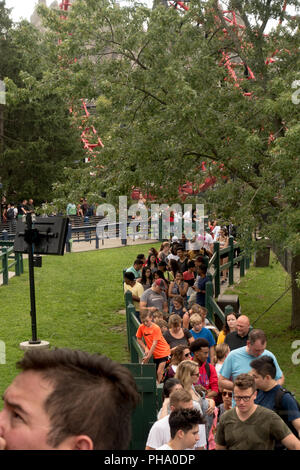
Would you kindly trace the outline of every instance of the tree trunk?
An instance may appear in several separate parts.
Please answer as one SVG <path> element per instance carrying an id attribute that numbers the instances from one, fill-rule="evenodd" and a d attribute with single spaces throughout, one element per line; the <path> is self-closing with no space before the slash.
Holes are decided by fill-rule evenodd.
<path id="1" fill-rule="evenodd" d="M 300 255 L 293 257 L 291 253 L 287 250 L 280 249 L 280 247 L 273 243 L 272 248 L 277 257 L 285 271 L 289 274 L 291 278 L 292 298 L 291 327 L 293 329 L 300 329 L 300 288 L 297 284 L 297 272 L 300 276 Z"/>

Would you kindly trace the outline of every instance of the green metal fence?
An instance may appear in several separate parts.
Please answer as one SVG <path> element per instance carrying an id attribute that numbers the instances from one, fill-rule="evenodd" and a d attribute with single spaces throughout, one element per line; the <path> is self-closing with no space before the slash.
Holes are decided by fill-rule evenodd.
<path id="1" fill-rule="evenodd" d="M 218 319 L 218 323 L 223 325 L 225 318 L 224 313 L 217 303 L 216 299 L 217 299 L 220 293 L 221 279 L 222 271 L 229 269 L 228 270 L 228 280 L 230 286 L 234 284 L 234 267 L 239 265 L 240 277 L 244 277 L 246 269 L 249 269 L 250 265 L 250 254 L 245 251 L 241 252 L 238 256 L 234 256 L 235 251 L 239 248 L 239 244 L 234 242 L 233 236 L 229 236 L 229 243 L 228 247 L 220 250 L 219 242 L 214 242 L 214 252 L 208 263 L 208 276 L 211 280 L 206 283 L 206 292 L 205 301 L 208 312 L 208 320 L 214 324 L 216 323 L 216 316 Z M 221 265 L 220 258 L 224 254 L 228 254 L 228 261 Z"/>
<path id="2" fill-rule="evenodd" d="M 14 269 L 16 276 L 20 276 L 24 271 L 23 266 L 23 258 L 21 253 L 15 253 L 14 251 L 13 242 L 7 241 L 0 241 L 0 272 L 3 276 L 3 285 L 7 285 L 9 281 L 9 270 Z"/>
<path id="3" fill-rule="evenodd" d="M 157 418 L 157 409 L 158 405 L 157 400 L 156 373 L 156 369 L 154 364 L 139 364 L 134 363 L 132 364 L 122 364 L 130 370 L 135 380 L 140 396 L 140 402 L 133 414 L 132 419 L 132 436 L 129 450 L 144 450 L 148 435 L 151 427 Z"/>

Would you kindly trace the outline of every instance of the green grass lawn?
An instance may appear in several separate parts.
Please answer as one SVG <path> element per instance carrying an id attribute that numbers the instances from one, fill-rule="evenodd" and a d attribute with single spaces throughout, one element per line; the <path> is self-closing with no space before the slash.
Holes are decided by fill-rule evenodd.
<path id="1" fill-rule="evenodd" d="M 77 253 L 68 253 L 63 256 L 43 256 L 42 267 L 34 269 L 35 283 L 38 338 L 50 342 L 50 347 L 68 347 L 74 349 L 80 349 L 93 353 L 102 353 L 114 360 L 124 363 L 129 362 L 127 343 L 125 314 L 119 311 L 125 309 L 122 286 L 122 269 L 131 266 L 137 254 L 142 253 L 148 254 L 148 250 L 152 245 L 147 244 L 134 246 Z M 32 338 L 31 327 L 28 265 L 25 259 L 24 264 L 24 275 L 10 279 L 8 286 L 0 286 L 0 297 L 1 327 L 0 340 L 4 341 L 6 346 L 6 364 L 0 365 L 0 392 L 2 393 L 17 373 L 15 364 L 23 355 L 18 344 Z M 156 248 L 161 244 L 155 244 Z"/>
<path id="2" fill-rule="evenodd" d="M 285 387 L 291 390 L 296 394 L 300 402 L 300 365 L 293 364 L 292 359 L 292 354 L 296 351 L 291 347 L 294 340 L 300 340 L 300 330 L 290 330 L 291 318 L 291 290 L 285 295 L 266 313 L 262 315 L 269 307 L 288 287 L 290 282 L 289 277 L 275 257 L 271 253 L 270 266 L 263 268 L 256 268 L 252 266 L 247 272 L 245 278 L 242 278 L 240 284 L 228 289 L 225 293 L 238 294 L 242 312 L 249 317 L 254 327 L 264 330 L 267 336 L 267 349 L 274 353 L 285 376 Z"/>

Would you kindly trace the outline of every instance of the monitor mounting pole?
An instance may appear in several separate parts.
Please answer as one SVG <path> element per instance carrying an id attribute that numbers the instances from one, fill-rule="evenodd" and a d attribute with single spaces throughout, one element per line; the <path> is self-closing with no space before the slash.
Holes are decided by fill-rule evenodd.
<path id="1" fill-rule="evenodd" d="M 34 271 L 34 261 L 33 257 L 34 249 L 34 243 L 37 239 L 38 233 L 33 227 L 32 213 L 28 213 L 26 216 L 27 229 L 25 230 L 25 234 L 24 238 L 28 245 L 28 251 L 29 273 L 30 290 L 31 312 L 31 318 L 32 338 L 29 342 L 29 344 L 40 344 L 41 342 L 37 337 L 36 309 L 35 294 Z"/>

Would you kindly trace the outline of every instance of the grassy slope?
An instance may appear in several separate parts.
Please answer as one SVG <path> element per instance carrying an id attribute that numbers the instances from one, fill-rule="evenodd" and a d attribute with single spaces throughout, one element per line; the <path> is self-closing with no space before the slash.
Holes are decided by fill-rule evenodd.
<path id="1" fill-rule="evenodd" d="M 269 307 L 285 290 L 289 285 L 289 277 L 276 260 L 274 256 L 271 256 L 270 265 L 266 268 L 258 268 L 252 267 L 248 270 L 245 278 L 241 281 L 239 285 L 227 290 L 226 293 L 234 293 L 239 295 L 239 300 L 241 305 L 242 313 L 248 316 L 254 324 L 254 327 L 263 329 L 267 336 L 267 348 L 274 353 L 285 376 L 285 386 L 296 393 L 297 397 L 300 402 L 300 365 L 293 365 L 291 357 L 294 351 L 291 347 L 294 340 L 300 340 L 300 330 L 290 330 L 291 308 L 291 291 L 289 290 L 270 310 L 260 317 Z"/>
<path id="2" fill-rule="evenodd" d="M 125 314 L 118 312 L 124 308 L 122 285 L 122 269 L 131 265 L 138 253 L 148 253 L 149 245 L 139 245 L 131 247 L 110 249 L 80 253 L 67 254 L 63 257 L 51 256 L 43 257 L 43 263 L 42 268 L 35 268 L 35 280 L 37 323 L 37 333 L 39 338 L 50 342 L 52 347 L 67 347 L 105 354 L 114 360 L 125 363 L 129 360 L 127 345 Z M 0 294 L 1 330 L 0 339 L 6 343 L 6 365 L 0 365 L 0 392 L 2 393 L 8 384 L 16 374 L 15 362 L 24 354 L 19 348 L 20 343 L 31 339 L 30 301 L 27 263 L 25 260 L 25 273 L 19 278 L 13 277 L 7 286 L 0 287 Z"/>

